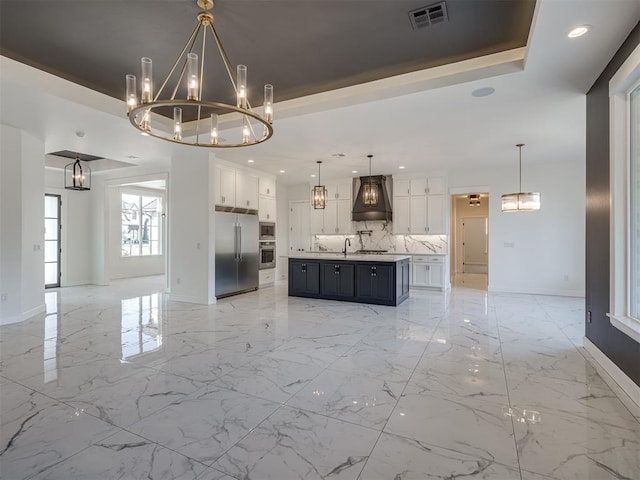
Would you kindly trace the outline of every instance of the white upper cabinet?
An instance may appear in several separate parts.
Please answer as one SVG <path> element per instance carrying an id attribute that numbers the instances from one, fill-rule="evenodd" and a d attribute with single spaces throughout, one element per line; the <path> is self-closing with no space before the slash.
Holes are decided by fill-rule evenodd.
<path id="1" fill-rule="evenodd" d="M 218 205 L 231 207 L 235 207 L 236 195 L 236 174 L 235 169 L 219 165 L 215 167 L 215 180 L 214 180 L 216 192 L 215 197 L 215 204 Z"/>
<path id="2" fill-rule="evenodd" d="M 323 234 L 334 234 L 338 233 L 337 230 L 337 201 L 328 201 L 326 206 L 324 210 L 324 217 Z"/>
<path id="3" fill-rule="evenodd" d="M 348 179 L 343 181 L 338 182 L 335 187 L 335 199 L 340 200 L 350 200 L 352 197 L 353 184 L 352 179 Z"/>
<path id="4" fill-rule="evenodd" d="M 393 205 L 393 233 L 398 234 L 410 234 L 410 196 L 394 196 Z"/>
<path id="5" fill-rule="evenodd" d="M 428 176 L 423 176 L 394 178 L 393 185 L 393 234 L 412 234 L 416 235 L 435 234 L 447 234 L 446 210 L 445 193 L 447 188 L 444 176 Z"/>
<path id="6" fill-rule="evenodd" d="M 427 179 L 425 178 L 410 179 L 410 196 L 423 195 L 427 195 Z"/>
<path id="7" fill-rule="evenodd" d="M 337 204 L 337 233 L 342 234 L 352 234 L 354 230 L 354 225 L 352 221 L 352 201 L 349 199 L 341 199 L 336 202 Z"/>
<path id="8" fill-rule="evenodd" d="M 258 210 L 258 176 L 244 171 L 236 171 L 235 180 L 236 178 L 236 207 Z"/>
<path id="9" fill-rule="evenodd" d="M 446 230 L 445 211 L 445 195 L 427 195 L 427 234 L 447 234 Z"/>
<path id="10" fill-rule="evenodd" d="M 314 209 L 312 205 L 310 205 L 310 233 L 313 235 L 324 234 L 324 209 Z"/>
<path id="11" fill-rule="evenodd" d="M 259 195 L 259 220 L 266 222 L 276 222 L 276 201 L 275 197 L 264 195 Z"/>
<path id="12" fill-rule="evenodd" d="M 410 196 L 410 180 L 406 179 L 395 179 L 394 177 L 393 184 L 393 193 L 394 197 L 397 196 Z"/>
<path id="13" fill-rule="evenodd" d="M 441 195 L 445 194 L 445 184 L 444 177 L 429 177 L 427 180 L 427 189 L 426 194 L 437 194 Z"/>
<path id="14" fill-rule="evenodd" d="M 276 197 L 276 188 L 275 179 L 270 176 L 265 176 L 261 175 L 259 179 L 259 194 L 272 197 Z"/>

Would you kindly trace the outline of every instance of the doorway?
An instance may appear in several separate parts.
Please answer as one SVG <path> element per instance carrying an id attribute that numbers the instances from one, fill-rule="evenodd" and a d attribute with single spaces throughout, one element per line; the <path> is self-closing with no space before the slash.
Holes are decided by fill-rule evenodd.
<path id="1" fill-rule="evenodd" d="M 61 196 L 53 194 L 45 194 L 44 203 L 44 268 L 45 288 L 53 288 L 60 287 L 61 270 L 60 268 L 61 246 Z"/>
<path id="2" fill-rule="evenodd" d="M 488 285 L 488 249 L 489 223 L 488 194 L 483 192 L 472 192 L 472 193 L 452 195 L 451 222 L 452 227 L 451 250 L 451 283 L 455 286 L 486 290 Z"/>

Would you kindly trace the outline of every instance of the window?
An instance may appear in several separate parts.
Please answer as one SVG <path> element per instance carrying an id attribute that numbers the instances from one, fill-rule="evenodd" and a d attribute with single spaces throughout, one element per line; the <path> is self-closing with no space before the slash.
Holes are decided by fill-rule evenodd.
<path id="1" fill-rule="evenodd" d="M 640 46 L 638 46 L 610 81 L 611 143 L 611 168 L 610 172 L 611 210 L 610 236 L 611 240 L 611 292 L 609 317 L 612 325 L 640 343 Z"/>
<path id="2" fill-rule="evenodd" d="M 162 208 L 162 197 L 142 195 L 127 193 L 122 193 L 121 220 L 122 231 L 121 236 L 121 256 L 126 257 L 136 256 L 157 255 L 162 254 L 161 232 Z"/>

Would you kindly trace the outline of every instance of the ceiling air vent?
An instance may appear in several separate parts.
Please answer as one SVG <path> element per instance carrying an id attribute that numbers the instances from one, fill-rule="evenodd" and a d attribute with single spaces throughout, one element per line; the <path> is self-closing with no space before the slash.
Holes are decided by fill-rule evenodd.
<path id="1" fill-rule="evenodd" d="M 448 16 L 445 2 L 441 2 L 425 7 L 420 8 L 409 12 L 409 17 L 414 30 L 432 25 L 448 22 Z"/>

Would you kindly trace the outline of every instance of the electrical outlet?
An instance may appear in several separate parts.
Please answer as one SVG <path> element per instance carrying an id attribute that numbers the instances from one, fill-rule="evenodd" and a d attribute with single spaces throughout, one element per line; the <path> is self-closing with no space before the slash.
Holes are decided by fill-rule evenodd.
<path id="1" fill-rule="evenodd" d="M 515 248 L 515 242 L 504 242 L 504 248 Z"/>
<path id="2" fill-rule="evenodd" d="M 0 303 L 6 303 L 8 300 L 8 293 L 2 293 L 0 296 Z"/>
<path id="3" fill-rule="evenodd" d="M 181 278 L 178 277 L 176 280 L 177 285 L 180 285 L 181 283 Z"/>

